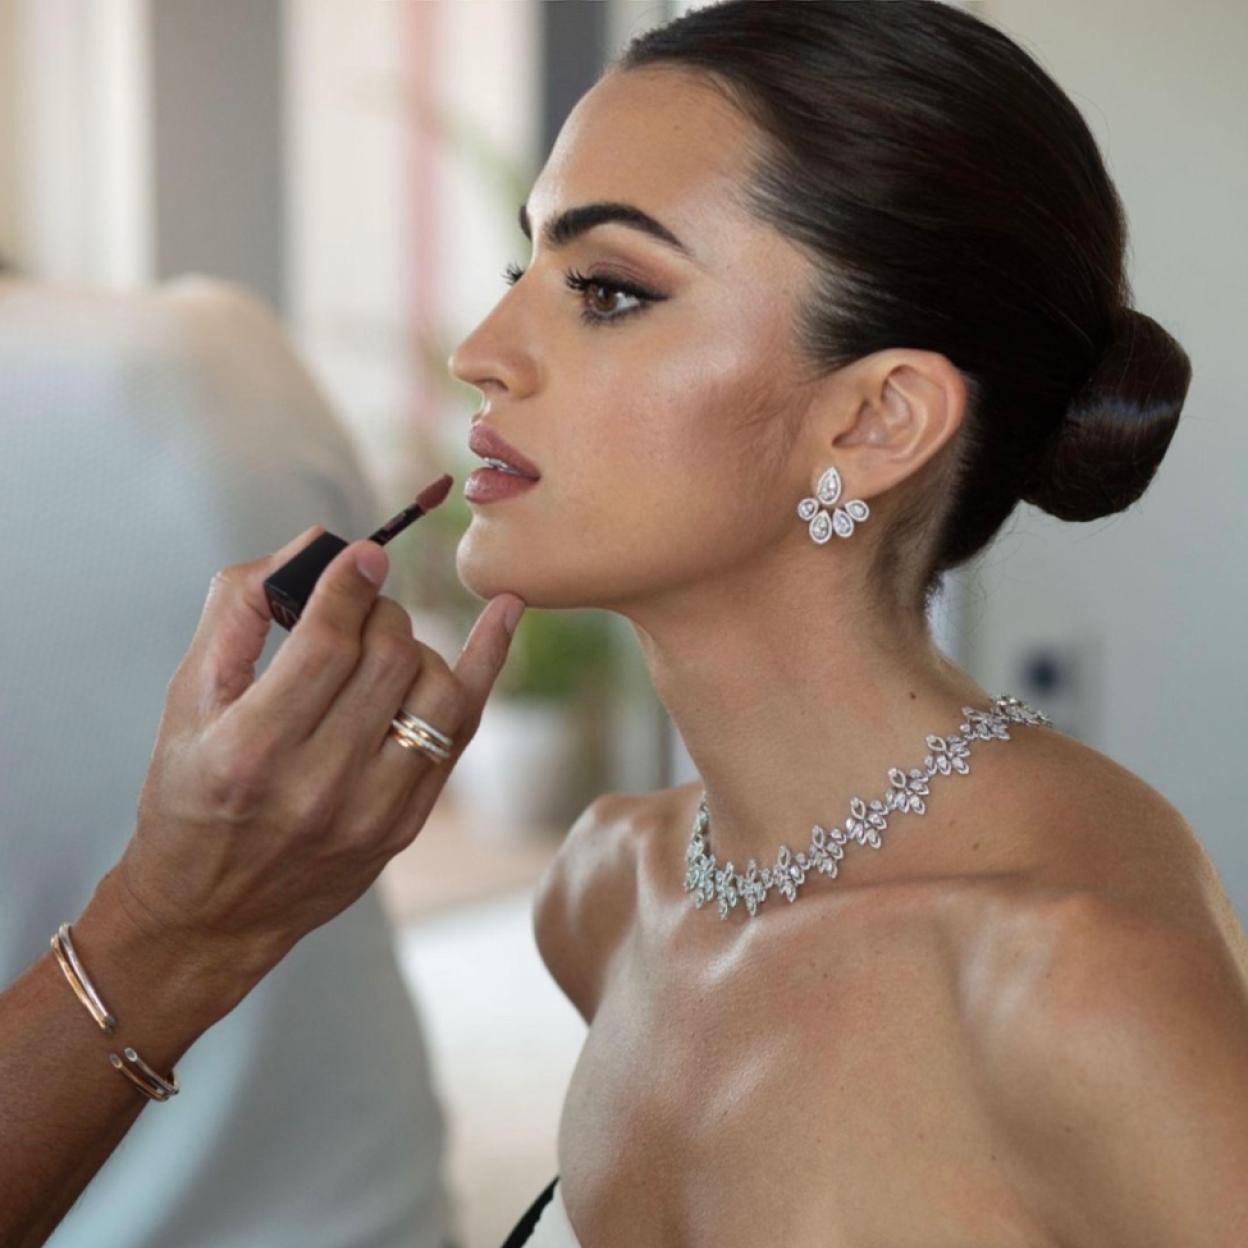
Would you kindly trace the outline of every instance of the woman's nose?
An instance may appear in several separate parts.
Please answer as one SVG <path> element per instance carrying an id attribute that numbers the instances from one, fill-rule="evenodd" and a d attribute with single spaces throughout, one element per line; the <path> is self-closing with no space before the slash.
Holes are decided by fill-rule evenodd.
<path id="1" fill-rule="evenodd" d="M 514 397 L 528 393 L 535 384 L 538 370 L 532 354 L 514 330 L 505 331 L 493 312 L 455 347 L 448 358 L 447 365 L 450 375 L 483 391 L 492 385 L 502 388 Z"/>
<path id="2" fill-rule="evenodd" d="M 448 372 L 454 377 L 469 384 L 476 384 L 475 378 L 476 370 L 470 366 L 470 354 L 469 345 L 471 341 L 471 337 L 462 340 L 452 351 L 448 358 L 447 363 Z"/>

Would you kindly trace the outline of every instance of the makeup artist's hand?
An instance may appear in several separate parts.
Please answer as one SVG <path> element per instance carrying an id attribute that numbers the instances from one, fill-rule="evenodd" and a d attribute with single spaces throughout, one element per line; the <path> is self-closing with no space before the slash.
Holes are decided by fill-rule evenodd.
<path id="1" fill-rule="evenodd" d="M 417 836 L 453 765 L 473 737 L 511 642 L 504 616 L 524 602 L 513 594 L 498 595 L 484 607 L 453 667 L 413 636 L 410 615 L 356 566 L 359 559 L 380 583 L 389 567 L 385 550 L 368 540 L 353 542 L 322 573 L 299 621 L 258 681 L 254 669 L 272 622 L 261 583 L 323 530 L 316 525 L 270 556 L 225 568 L 214 577 L 192 645 L 172 678 L 138 811 L 138 827 L 120 862 L 101 884 L 152 939 L 186 948 L 210 984 L 225 1013 L 307 932 L 327 921 L 361 896 L 388 860 Z M 389 723 L 401 706 L 426 719 L 456 740 L 450 761 L 442 765 L 388 737 Z"/>

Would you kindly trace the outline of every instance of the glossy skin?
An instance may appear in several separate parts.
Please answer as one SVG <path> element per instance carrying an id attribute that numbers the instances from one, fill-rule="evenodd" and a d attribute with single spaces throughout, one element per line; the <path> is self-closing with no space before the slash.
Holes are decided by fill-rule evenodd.
<path id="1" fill-rule="evenodd" d="M 1066 1248 L 1187 1243 L 1232 1248 L 1248 1224 L 1248 1196 L 1242 1184 L 1248 1078 L 1248 948 L 1212 869 L 1182 819 L 1154 790 L 1104 756 L 1050 730 L 1015 729 L 1011 742 L 981 743 L 970 776 L 948 780 L 921 818 L 892 817 L 881 851 L 851 846 L 836 880 L 814 879 L 793 903 L 770 900 L 755 921 L 696 909 L 680 889 L 680 861 L 701 787 L 695 783 L 654 795 L 606 795 L 578 823 L 538 891 L 534 931 L 551 972 L 591 1026 L 561 1114 L 558 1161 L 571 1221 L 587 1247 L 781 1243 L 794 1248 Z M 1194 1088 L 1146 1069 L 1104 1106 L 1095 1093 L 1145 1033 L 1150 1050 L 1178 1051 L 1185 1071 L 1198 1035 L 1215 1070 L 1217 1110 L 1209 1113 Z M 908 841 L 939 841 L 942 857 L 916 874 L 901 865 Z M 1217 999 L 1225 1011 L 1206 1028 L 1203 1009 Z M 1189 1001 L 1180 985 L 1202 976 L 1200 996 Z M 1159 987 L 1151 998 L 1137 971 L 1142 964 Z M 1018 819 L 1025 798 L 1047 817 Z M 1220 1131 L 1228 1137 L 1216 1158 L 1207 1154 Z M 1183 1151 L 1183 1124 L 1200 1147 Z M 1150 1156 L 1165 1176 L 1154 1184 Z"/>
<path id="2" fill-rule="evenodd" d="M 986 709 L 990 695 L 938 651 L 921 616 L 871 594 L 867 573 L 876 543 L 919 473 L 951 445 L 966 412 L 963 378 L 944 356 L 903 346 L 880 351 L 820 379 L 807 376 L 790 333 L 795 300 L 812 275 L 802 252 L 735 203 L 753 133 L 748 121 L 698 81 L 670 68 L 607 75 L 577 104 L 527 201 L 536 244 L 526 272 L 451 355 L 451 372 L 483 392 L 482 417 L 541 468 L 538 487 L 475 514 L 457 554 L 460 578 L 483 597 L 509 590 L 537 608 L 609 608 L 632 622 L 652 678 L 696 765 L 701 784 L 653 796 L 609 795 L 585 812 L 543 885 L 534 920 L 540 949 L 555 977 L 592 1026 L 566 1102 L 559 1151 L 569 1215 L 587 1248 L 779 1243 L 822 1248 L 1140 1244 L 1132 1175 L 1094 1142 L 1106 1137 L 1155 1152 L 1156 1123 L 1129 1128 L 1127 1108 L 1112 1099 L 1084 1112 L 1083 1067 L 1046 1060 L 1081 1010 L 1109 1035 L 1144 999 L 1116 998 L 1111 1020 L 1094 1015 L 1118 969 L 1146 956 L 1163 969 L 1137 983 L 1166 990 L 1203 964 L 1232 1012 L 1206 1024 L 1208 1052 L 1232 1056 L 1222 1082 L 1248 1087 L 1248 953 L 1207 861 L 1178 812 L 1130 772 L 1051 729 L 1019 727 L 1012 742 L 980 744 L 971 776 L 947 779 L 920 821 L 896 820 L 885 852 L 859 851 L 837 881 L 814 880 L 794 906 L 773 898 L 759 921 L 695 910 L 681 889 L 690 822 L 701 786 L 709 793 L 712 844 L 720 860 L 772 862 L 780 843 L 803 845 L 813 821 L 835 819 L 903 759 L 921 760 L 925 734 L 956 730 L 964 703 Z M 692 260 L 621 224 L 603 224 L 556 251 L 540 234 L 548 220 L 576 205 L 606 200 L 637 204 L 694 250 Z M 872 513 L 850 538 L 815 546 L 795 511 L 830 462 Z M 1188 1206 L 1220 1202 L 1244 1133 L 1221 1150 L 1221 1171 L 1187 1154 L 1159 1176 L 1183 1175 Z M 567 270 L 641 284 L 662 299 L 648 306 L 609 288 L 568 289 Z M 1177 1105 L 1233 1100 L 1217 1092 L 1172 1091 Z M 1155 1009 L 1144 1031 L 1188 1047 Z M 1128 1110 L 1152 1074 L 1141 1062 L 1124 1092 Z M 589 310 L 617 320 L 589 326 Z"/>

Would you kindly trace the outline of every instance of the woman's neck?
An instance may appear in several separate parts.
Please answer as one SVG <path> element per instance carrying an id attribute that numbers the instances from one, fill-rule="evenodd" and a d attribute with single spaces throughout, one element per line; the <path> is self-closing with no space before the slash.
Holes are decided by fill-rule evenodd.
<path id="1" fill-rule="evenodd" d="M 963 704 L 987 709 L 991 696 L 937 649 L 922 619 L 905 624 L 899 612 L 890 626 L 855 611 L 851 602 L 830 601 L 813 608 L 809 585 L 794 586 L 788 595 L 778 583 L 767 594 L 704 590 L 655 611 L 631 613 L 656 691 L 676 726 L 707 791 L 712 847 L 719 861 L 744 870 L 750 858 L 769 866 L 783 842 L 795 851 L 806 846 L 813 824 L 842 821 L 853 795 L 869 800 L 887 789 L 889 768 L 917 766 L 926 751 L 925 736 L 957 731 Z"/>

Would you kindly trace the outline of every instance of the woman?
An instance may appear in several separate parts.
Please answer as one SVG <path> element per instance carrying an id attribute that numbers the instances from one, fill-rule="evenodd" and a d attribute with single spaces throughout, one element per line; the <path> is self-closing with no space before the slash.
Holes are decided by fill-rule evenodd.
<path id="1" fill-rule="evenodd" d="M 1184 817 L 1143 780 L 1009 700 L 999 704 L 933 646 L 924 611 L 945 572 L 982 550 L 1022 498 L 1063 519 L 1090 520 L 1122 510 L 1142 494 L 1172 438 L 1191 375 L 1187 354 L 1156 322 L 1129 307 L 1123 210 L 1090 134 L 1072 103 L 1031 58 L 999 31 L 946 4 L 734 3 L 702 8 L 638 38 L 574 109 L 521 214 L 533 261 L 452 358 L 452 372 L 484 393 L 480 422 L 514 442 L 541 480 L 479 510 L 458 552 L 461 579 L 482 595 L 508 588 L 536 607 L 598 607 L 626 615 L 699 773 L 698 782 L 657 794 L 604 796 L 581 817 L 541 888 L 534 925 L 546 964 L 590 1026 L 561 1116 L 558 1180 L 539 1195 L 508 1244 L 1069 1245 L 1248 1243 L 1248 943 Z"/>
<path id="2" fill-rule="evenodd" d="M 995 30 L 944 4 L 775 3 L 706 7 L 641 38 L 577 106 L 533 191 L 524 220 L 538 235 L 530 270 L 452 358 L 452 371 L 484 392 L 480 422 L 523 449 L 488 448 L 539 479 L 502 497 L 499 473 L 473 474 L 479 509 L 458 553 L 464 583 L 511 606 L 606 607 L 634 622 L 655 682 L 699 769 L 699 783 L 652 795 L 606 794 L 581 815 L 541 889 L 534 921 L 542 956 L 591 1027 L 564 1106 L 557 1181 L 542 1193 L 508 1242 L 614 1245 L 1242 1244 L 1248 1225 L 1248 948 L 1206 857 L 1181 815 L 1144 782 L 1013 701 L 997 702 L 932 646 L 923 612 L 943 573 L 983 548 L 1022 497 L 1071 520 L 1111 514 L 1140 496 L 1172 436 L 1191 373 L 1186 355 L 1158 324 L 1128 308 L 1122 211 L 1079 113 L 1033 62 Z M 411 637 L 405 614 L 353 573 L 356 542 L 328 568 L 293 634 L 258 681 L 250 670 L 268 625 L 261 580 L 310 536 L 221 578 L 171 693 L 132 845 L 80 920 L 84 959 L 159 1075 L 301 936 L 351 900 L 417 831 L 446 776 L 429 731 L 467 742 L 507 646 L 492 604 L 453 671 Z M 0 1154 L 25 1130 L 38 1146 L 6 1185 L 47 1227 L 124 1132 L 130 1111 L 55 963 L 44 958 L 3 998 L 0 1072 L 20 1112 L 0 1116 Z M 0 1231 L 27 1226 L 0 1199 Z"/>

